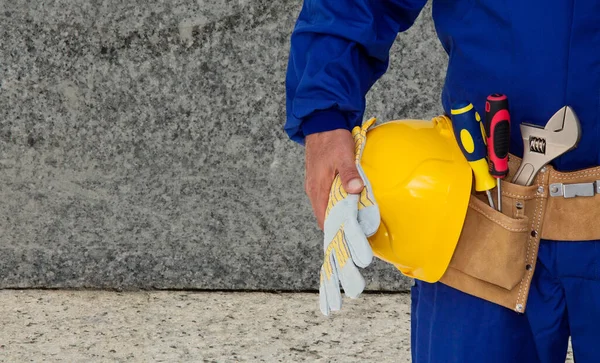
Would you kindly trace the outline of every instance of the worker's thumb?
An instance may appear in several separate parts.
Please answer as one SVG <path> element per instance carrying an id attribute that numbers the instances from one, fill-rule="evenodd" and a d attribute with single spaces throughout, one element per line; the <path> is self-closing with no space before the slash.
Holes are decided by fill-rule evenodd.
<path id="1" fill-rule="evenodd" d="M 339 174 L 344 188 L 348 193 L 353 194 L 359 194 L 362 190 L 364 185 L 359 173 L 354 163 L 353 158 L 350 162 L 346 162 L 342 163 L 338 169 Z"/>

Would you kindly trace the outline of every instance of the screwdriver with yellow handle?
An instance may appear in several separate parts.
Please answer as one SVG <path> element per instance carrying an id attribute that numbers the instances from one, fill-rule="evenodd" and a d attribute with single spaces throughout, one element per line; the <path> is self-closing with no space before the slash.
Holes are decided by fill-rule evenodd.
<path id="1" fill-rule="evenodd" d="M 460 101 L 452 104 L 451 114 L 454 134 L 459 146 L 470 165 L 475 176 L 475 187 L 476 191 L 486 191 L 490 206 L 495 209 L 494 204 L 490 190 L 496 186 L 496 181 L 489 172 L 489 166 L 487 158 L 487 151 L 484 125 L 482 124 L 480 115 L 475 109 L 472 103 L 464 101 Z"/>

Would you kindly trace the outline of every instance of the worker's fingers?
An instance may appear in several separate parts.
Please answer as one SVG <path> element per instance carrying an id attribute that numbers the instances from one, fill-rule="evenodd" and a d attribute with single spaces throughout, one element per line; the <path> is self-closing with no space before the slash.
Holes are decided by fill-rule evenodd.
<path id="1" fill-rule="evenodd" d="M 314 149 L 320 146 L 311 144 L 307 145 L 306 156 L 306 164 L 305 191 L 308 197 L 318 224 L 319 228 L 323 230 L 325 215 L 329 197 L 329 193 L 334 176 L 335 170 L 332 163 L 328 163 L 327 160 L 319 159 Z"/>
<path id="2" fill-rule="evenodd" d="M 323 229 L 324 222 L 331 186 L 337 170 L 340 172 L 340 176 L 346 190 L 351 193 L 359 193 L 362 189 L 362 181 L 354 163 L 354 140 L 349 130 L 340 129 L 307 135 L 306 140 L 305 154 L 306 166 L 305 190 L 309 199 L 319 227 Z M 352 179 L 358 179 L 357 181 L 351 182 Z"/>
<path id="3" fill-rule="evenodd" d="M 313 175 L 307 171 L 307 177 L 305 183 L 306 193 L 309 199 L 315 216 L 317 220 L 317 223 L 320 229 L 323 230 L 326 210 L 329 198 L 329 193 L 333 177 L 329 178 L 322 175 Z"/>
<path id="4" fill-rule="evenodd" d="M 363 181 L 359 173 L 355 163 L 354 144 L 353 139 L 351 143 L 347 143 L 345 139 L 344 142 L 339 144 L 344 146 L 337 149 L 338 155 L 336 168 L 340 176 L 344 189 L 351 194 L 357 194 L 361 192 L 363 188 Z"/>

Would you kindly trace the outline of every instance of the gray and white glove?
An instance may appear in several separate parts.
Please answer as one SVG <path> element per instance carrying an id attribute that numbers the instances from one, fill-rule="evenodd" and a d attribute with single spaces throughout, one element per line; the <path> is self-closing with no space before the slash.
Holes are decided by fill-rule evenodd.
<path id="1" fill-rule="evenodd" d="M 320 273 L 320 287 L 319 292 L 321 312 L 327 316 L 332 311 L 340 310 L 342 305 L 340 282 L 346 296 L 356 298 L 362 293 L 365 287 L 365 281 L 357 267 L 365 268 L 371 264 L 373 257 L 373 252 L 367 239 L 377 231 L 380 223 L 380 213 L 372 193 L 370 184 L 361 168 L 360 161 L 366 140 L 366 133 L 369 127 L 374 123 L 376 119 L 371 119 L 362 126 L 355 127 L 352 131 L 355 142 L 356 165 L 365 185 L 361 194 L 348 194 L 344 189 L 339 175 L 336 176 L 331 187 L 324 225 L 324 260 Z"/>

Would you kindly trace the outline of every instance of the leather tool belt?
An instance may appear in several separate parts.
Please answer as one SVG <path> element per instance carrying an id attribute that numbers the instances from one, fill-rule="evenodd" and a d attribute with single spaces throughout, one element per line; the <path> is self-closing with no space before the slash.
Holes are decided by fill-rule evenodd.
<path id="1" fill-rule="evenodd" d="M 532 186 L 523 186 L 511 183 L 513 172 L 517 170 L 521 160 L 510 154 L 509 161 L 510 173 L 502 182 L 502 213 L 489 206 L 487 196 L 473 193 L 469 205 L 463 230 L 450 264 L 440 282 L 464 292 L 500 305 L 520 313 L 525 311 L 531 281 L 535 270 L 540 239 L 563 241 L 579 241 L 600 240 L 600 190 L 600 167 L 573 172 L 559 172 L 549 165 L 539 171 Z"/>

